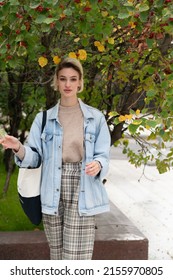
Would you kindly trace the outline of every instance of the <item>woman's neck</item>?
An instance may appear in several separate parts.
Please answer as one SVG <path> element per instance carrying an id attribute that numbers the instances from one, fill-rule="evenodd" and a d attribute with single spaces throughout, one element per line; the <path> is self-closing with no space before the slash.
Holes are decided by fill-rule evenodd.
<path id="1" fill-rule="evenodd" d="M 60 101 L 60 105 L 61 105 L 65 107 L 71 107 L 77 105 L 78 101 L 78 99 L 76 98 L 65 98 L 61 97 Z"/>

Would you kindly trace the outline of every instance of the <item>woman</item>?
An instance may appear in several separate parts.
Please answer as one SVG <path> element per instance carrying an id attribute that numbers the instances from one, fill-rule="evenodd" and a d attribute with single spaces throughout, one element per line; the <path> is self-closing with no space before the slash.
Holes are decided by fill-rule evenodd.
<path id="1" fill-rule="evenodd" d="M 95 234 L 95 215 L 109 210 L 109 201 L 104 187 L 102 181 L 108 170 L 110 142 L 110 134 L 103 114 L 96 109 L 85 104 L 77 97 L 77 93 L 83 91 L 83 70 L 80 62 L 76 59 L 67 58 L 62 60 L 55 72 L 53 83 L 55 90 L 59 90 L 61 97 L 57 105 L 47 111 L 47 119 L 45 127 L 41 134 L 42 112 L 38 113 L 32 125 L 27 144 L 23 146 L 17 139 L 12 136 L 7 136 L 0 141 L 4 148 L 10 148 L 14 150 L 16 164 L 20 167 L 28 167 L 37 168 L 42 160 L 42 169 L 41 196 L 44 229 L 50 248 L 50 259 L 65 259 L 82 260 L 91 259 L 93 251 Z M 35 147 L 37 152 L 33 151 L 30 147 Z"/>

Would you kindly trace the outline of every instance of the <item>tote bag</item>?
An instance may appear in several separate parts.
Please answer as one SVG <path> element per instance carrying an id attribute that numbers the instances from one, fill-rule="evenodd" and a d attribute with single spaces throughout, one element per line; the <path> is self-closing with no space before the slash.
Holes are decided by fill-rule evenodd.
<path id="1" fill-rule="evenodd" d="M 19 200 L 24 212 L 32 223 L 35 225 L 39 225 L 42 219 L 41 205 L 40 194 L 40 184 L 42 169 L 42 165 L 38 168 L 19 168 L 19 170 L 17 182 L 17 187 L 19 198 Z M 43 111 L 42 126 L 41 132 L 43 132 L 44 127 L 46 123 L 47 113 L 47 111 Z M 36 151 L 36 149 L 31 147 L 31 149 Z"/>

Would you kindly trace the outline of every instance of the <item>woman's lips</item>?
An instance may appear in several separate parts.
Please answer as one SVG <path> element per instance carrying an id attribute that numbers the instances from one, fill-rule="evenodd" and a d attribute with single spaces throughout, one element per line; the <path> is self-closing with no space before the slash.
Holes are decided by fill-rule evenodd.
<path id="1" fill-rule="evenodd" d="M 65 89 L 64 92 L 69 93 L 73 90 L 67 89 Z"/>

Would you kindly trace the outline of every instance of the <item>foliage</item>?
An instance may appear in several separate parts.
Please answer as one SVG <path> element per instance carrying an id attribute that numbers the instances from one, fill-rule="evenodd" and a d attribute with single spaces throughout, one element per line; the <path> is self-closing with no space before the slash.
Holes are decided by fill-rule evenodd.
<path id="1" fill-rule="evenodd" d="M 19 85 L 23 87 L 17 102 L 22 102 L 21 115 L 27 116 L 29 111 L 35 106 L 32 117 L 38 108 L 44 107 L 45 98 L 47 108 L 55 102 L 54 94 L 50 88 L 51 77 L 57 64 L 65 56 L 77 57 L 83 63 L 85 70 L 85 90 L 80 96 L 86 102 L 104 111 L 111 130 L 112 144 L 119 144 L 115 141 L 124 141 L 128 135 L 135 138 L 142 148 L 136 156 L 126 145 L 124 151 L 129 157 L 130 162 L 138 166 L 146 164 L 148 160 L 155 160 L 151 150 L 151 145 L 157 152 L 156 161 L 157 167 L 160 173 L 167 171 L 173 164 L 172 150 L 168 151 L 168 146 L 173 140 L 173 50 L 172 46 L 173 26 L 173 2 L 168 0 L 140 0 L 112 0 L 108 1 L 104 0 L 42 1 L 9 0 L 0 2 L 0 67 L 3 79 L 0 84 L 5 84 L 6 89 L 10 87 L 10 83 L 14 80 L 13 87 L 18 87 L 15 92 L 19 92 Z M 0 92 L 0 103 L 5 104 L 8 93 L 5 89 Z M 13 80 L 9 78 L 5 78 L 6 73 L 13 73 Z M 23 121 L 18 124 L 18 130 L 22 128 Z M 141 137 L 146 130 L 148 138 Z M 162 151 L 166 149 L 168 153 L 163 157 Z M 7 111 L 3 110 L 3 115 L 8 115 Z M 157 142 L 158 138 L 162 140 Z"/>

